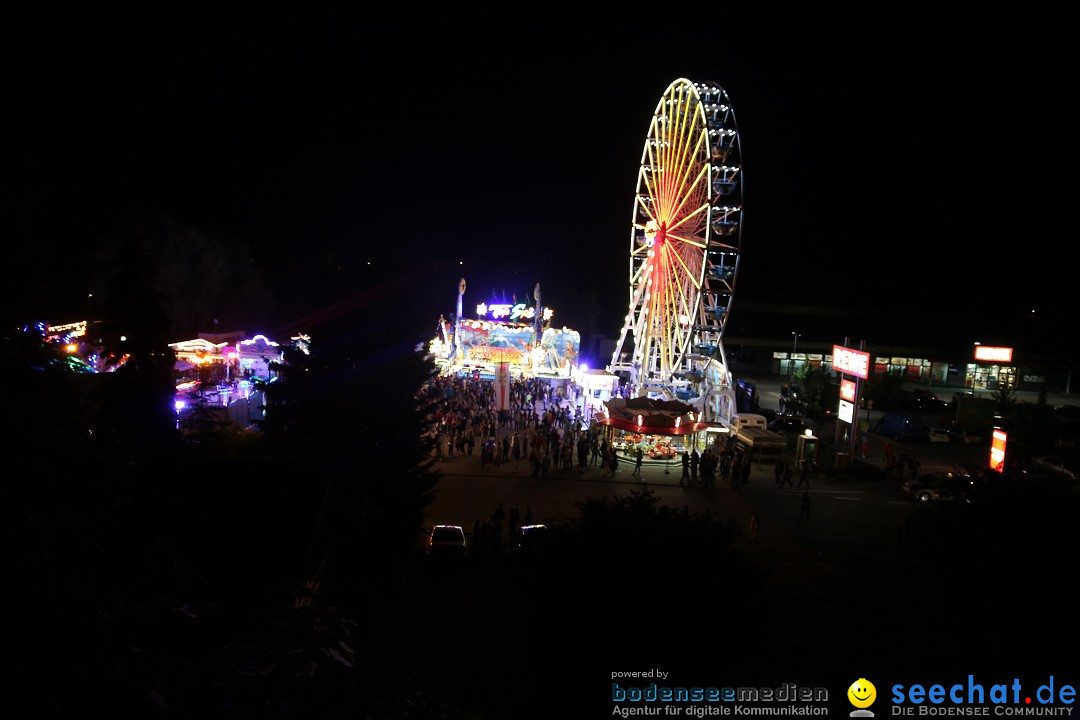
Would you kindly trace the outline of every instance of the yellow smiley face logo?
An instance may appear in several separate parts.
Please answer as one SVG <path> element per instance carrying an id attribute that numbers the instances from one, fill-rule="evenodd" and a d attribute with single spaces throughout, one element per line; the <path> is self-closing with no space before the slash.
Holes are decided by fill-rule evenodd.
<path id="1" fill-rule="evenodd" d="M 851 685 L 848 690 L 848 696 L 849 700 L 854 707 L 862 709 L 868 707 L 873 704 L 876 698 L 876 689 L 874 685 L 864 678 L 860 678 Z"/>

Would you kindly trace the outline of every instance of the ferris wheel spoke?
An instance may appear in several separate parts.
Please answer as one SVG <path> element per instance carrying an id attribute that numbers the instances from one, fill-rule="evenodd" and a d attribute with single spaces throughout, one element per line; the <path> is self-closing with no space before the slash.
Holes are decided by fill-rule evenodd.
<path id="1" fill-rule="evenodd" d="M 677 271 L 681 273 L 693 287 L 695 291 L 701 290 L 701 284 L 695 271 L 688 266 L 681 253 L 672 253 L 678 264 L 677 268 L 673 267 L 673 271 Z M 673 266 L 675 265 L 675 260 L 670 261 Z"/>
<path id="2" fill-rule="evenodd" d="M 644 213 L 647 217 L 649 221 L 656 222 L 657 219 L 651 208 L 651 204 L 645 202 L 642 196 L 638 195 L 636 199 L 636 209 Z M 643 230 L 645 226 L 636 226 Z"/>
<path id="3" fill-rule="evenodd" d="M 704 202 L 707 197 L 708 177 L 708 166 L 704 165 L 698 170 L 696 175 L 692 181 L 684 182 L 682 186 L 686 188 L 678 202 L 677 207 L 679 211 L 695 198 L 699 198 L 699 202 Z"/>
<path id="4" fill-rule="evenodd" d="M 720 242 L 714 238 L 710 240 L 708 247 L 712 250 L 735 251 L 738 249 L 734 244 Z"/>
<path id="5" fill-rule="evenodd" d="M 706 240 L 691 236 L 684 236 L 668 232 L 666 236 L 668 240 L 677 240 L 680 244 L 693 247 L 697 249 L 703 249 L 708 246 L 709 246 Z"/>
<path id="6" fill-rule="evenodd" d="M 674 165 L 680 169 L 679 176 L 674 181 L 678 187 L 687 189 L 682 198 L 677 204 L 680 208 L 694 193 L 698 188 L 699 184 L 704 185 L 707 179 L 708 171 L 708 166 L 695 163 L 694 159 L 702 156 L 707 143 L 703 143 L 700 134 L 698 140 L 693 144 L 688 137 L 686 142 L 681 143 L 680 155 Z M 691 175 L 697 175 L 691 181 Z"/>
<path id="7" fill-rule="evenodd" d="M 687 140 L 685 133 L 687 132 L 682 113 L 677 113 L 671 122 L 665 123 L 665 135 L 661 149 L 661 157 L 664 169 L 663 190 L 664 194 L 674 202 L 679 184 L 683 181 L 682 175 L 687 164 L 686 150 Z M 676 103 L 673 99 L 671 105 L 673 110 Z"/>
<path id="8" fill-rule="evenodd" d="M 678 221 L 667 228 L 667 234 L 671 235 L 682 226 L 687 224 L 692 221 L 697 221 L 703 228 L 707 221 L 705 216 L 707 213 L 708 205 L 700 205 L 699 207 L 681 217 Z M 697 235 L 697 232 L 692 232 L 693 235 Z M 700 247 L 706 247 L 703 243 Z"/>
<path id="9" fill-rule="evenodd" d="M 646 256 L 649 248 L 645 245 L 641 245 L 641 246 L 634 248 L 631 253 L 633 257 Z M 635 225 L 634 228 L 636 230 L 647 231 L 647 227 L 639 225 Z"/>
<path id="10" fill-rule="evenodd" d="M 678 261 L 678 266 L 673 258 L 667 259 L 669 277 L 677 279 L 679 281 L 669 283 L 667 289 L 667 305 L 670 322 L 669 327 L 672 336 L 679 336 L 682 332 L 682 317 L 689 318 L 692 314 L 692 299 L 688 294 L 688 290 L 696 294 L 697 288 L 696 280 L 688 273 L 682 271 L 685 267 L 682 258 L 672 252 L 667 255 L 674 254 Z"/>
<path id="11" fill-rule="evenodd" d="M 693 169 L 687 166 L 684 159 L 674 164 L 669 180 L 668 193 L 672 214 L 675 218 L 680 215 L 687 202 L 702 191 L 690 179 Z"/>

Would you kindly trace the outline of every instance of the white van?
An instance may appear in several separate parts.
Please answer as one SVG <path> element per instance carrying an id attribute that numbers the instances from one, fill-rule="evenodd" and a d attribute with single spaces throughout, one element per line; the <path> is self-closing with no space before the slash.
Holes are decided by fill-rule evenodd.
<path id="1" fill-rule="evenodd" d="M 731 428 L 736 431 L 747 429 L 761 429 L 763 430 L 767 428 L 767 421 L 765 416 L 759 414 L 745 413 L 740 413 L 732 416 L 731 423 Z"/>

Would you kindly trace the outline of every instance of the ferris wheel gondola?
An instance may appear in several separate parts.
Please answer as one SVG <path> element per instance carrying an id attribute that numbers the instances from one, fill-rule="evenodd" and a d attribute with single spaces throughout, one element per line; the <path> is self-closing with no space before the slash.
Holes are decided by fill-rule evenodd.
<path id="1" fill-rule="evenodd" d="M 740 141 L 731 104 L 724 89 L 714 83 L 678 79 L 667 88 L 656 107 L 642 153 L 632 213 L 629 255 L 629 307 L 609 370 L 628 375 L 633 395 L 683 401 L 700 408 L 702 420 L 725 423 L 736 410 L 735 395 L 722 341 L 733 300 L 741 247 L 743 178 Z"/>

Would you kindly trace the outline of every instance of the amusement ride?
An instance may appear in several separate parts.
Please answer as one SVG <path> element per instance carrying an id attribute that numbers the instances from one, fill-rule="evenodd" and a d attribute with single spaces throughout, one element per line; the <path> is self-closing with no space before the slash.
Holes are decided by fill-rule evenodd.
<path id="1" fill-rule="evenodd" d="M 699 422 L 728 424 L 736 409 L 735 392 L 722 341 L 733 300 L 741 248 L 743 183 L 740 142 L 733 109 L 724 89 L 712 82 L 695 82 L 681 78 L 668 85 L 654 111 L 642 153 L 632 212 L 629 255 L 629 307 L 608 371 L 627 378 L 632 396 L 664 401 L 680 401 L 697 409 Z"/>

